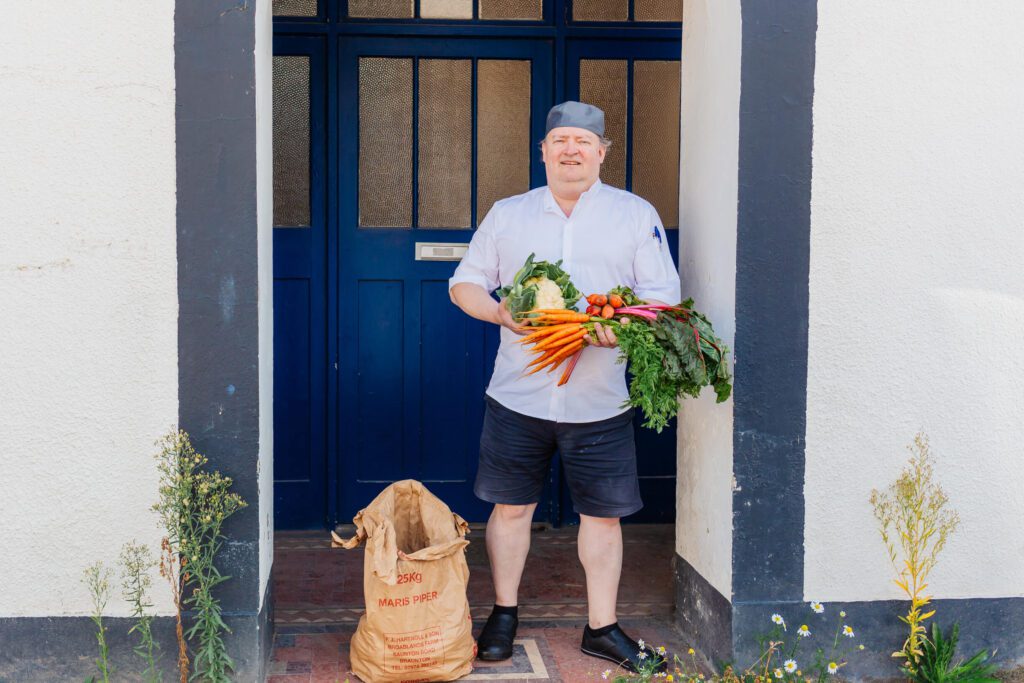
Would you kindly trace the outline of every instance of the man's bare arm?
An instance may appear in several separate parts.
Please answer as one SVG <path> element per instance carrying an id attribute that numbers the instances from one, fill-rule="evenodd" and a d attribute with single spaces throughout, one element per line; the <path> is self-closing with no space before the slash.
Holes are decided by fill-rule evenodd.
<path id="1" fill-rule="evenodd" d="M 451 300 L 467 314 L 477 319 L 506 327 L 516 333 L 522 335 L 526 334 L 530 331 L 515 322 L 505 305 L 505 300 L 499 303 L 494 300 L 483 287 L 472 283 L 455 283 L 450 292 Z"/>

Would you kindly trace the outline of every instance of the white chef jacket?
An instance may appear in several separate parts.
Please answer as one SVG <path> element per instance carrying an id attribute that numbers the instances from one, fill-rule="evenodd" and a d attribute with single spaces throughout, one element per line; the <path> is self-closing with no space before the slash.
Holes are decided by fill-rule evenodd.
<path id="1" fill-rule="evenodd" d="M 607 292 L 619 284 L 632 288 L 638 297 L 675 303 L 680 300 L 680 279 L 672 261 L 663 224 L 652 204 L 631 193 L 605 185 L 598 180 L 578 201 L 570 216 L 566 217 L 547 186 L 496 202 L 476 231 L 466 253 L 449 282 L 449 288 L 459 283 L 475 283 L 489 292 L 510 284 L 532 252 L 537 260 L 561 263 L 582 295 Z M 549 374 L 545 370 L 523 377 L 527 364 L 533 359 L 512 331 L 502 326 L 500 344 L 487 394 L 509 409 L 533 417 L 560 422 L 579 423 L 606 419 L 622 413 L 628 396 L 625 380 L 625 365 L 617 363 L 618 349 L 585 346 L 568 384 L 556 387 L 566 365 Z M 588 303 L 582 297 L 577 307 L 582 310 Z"/>

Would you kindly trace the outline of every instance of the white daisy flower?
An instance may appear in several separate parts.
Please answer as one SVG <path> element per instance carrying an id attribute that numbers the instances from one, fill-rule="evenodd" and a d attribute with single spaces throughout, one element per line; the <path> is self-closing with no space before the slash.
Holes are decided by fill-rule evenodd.
<path id="1" fill-rule="evenodd" d="M 855 633 L 851 627 L 847 625 L 843 626 L 842 634 L 847 637 L 851 638 L 855 637 Z"/>
<path id="2" fill-rule="evenodd" d="M 660 655 L 664 656 L 667 652 L 666 648 L 663 646 L 659 646 L 657 649 L 657 653 Z"/>
<path id="3" fill-rule="evenodd" d="M 779 679 L 783 678 L 783 673 L 781 669 L 777 667 L 774 671 L 774 676 Z"/>
<path id="4" fill-rule="evenodd" d="M 645 647 L 645 642 L 643 639 L 639 639 L 641 640 L 638 640 L 638 645 L 641 650 L 643 650 Z"/>
<path id="5" fill-rule="evenodd" d="M 811 609 L 816 613 L 821 614 L 824 610 L 824 605 L 821 603 L 813 600 L 810 604 Z"/>
<path id="6" fill-rule="evenodd" d="M 648 655 L 646 651 L 645 650 L 641 650 L 638 654 L 638 658 L 642 660 L 646 659 Z"/>
<path id="7" fill-rule="evenodd" d="M 793 673 L 797 668 L 797 664 L 794 659 L 790 659 L 785 661 L 784 665 L 785 671 L 789 673 Z"/>
<path id="8" fill-rule="evenodd" d="M 805 624 L 800 626 L 797 632 L 798 636 L 803 637 L 809 637 L 811 634 L 807 625 Z"/>
<path id="9" fill-rule="evenodd" d="M 838 669 L 838 665 L 834 662 L 830 662 L 827 667 L 827 671 L 830 675 L 834 675 Z"/>
<path id="10" fill-rule="evenodd" d="M 611 673 L 611 672 L 610 668 L 609 670 L 605 670 L 602 674 L 602 679 L 608 679 Z"/>
<path id="11" fill-rule="evenodd" d="M 776 613 L 771 616 L 771 621 L 777 625 L 781 625 L 785 631 L 786 627 L 784 619 L 780 615 Z"/>

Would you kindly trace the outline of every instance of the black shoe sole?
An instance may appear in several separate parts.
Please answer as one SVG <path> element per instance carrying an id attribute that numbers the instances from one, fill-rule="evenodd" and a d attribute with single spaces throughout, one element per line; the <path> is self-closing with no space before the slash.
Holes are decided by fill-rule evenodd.
<path id="1" fill-rule="evenodd" d="M 585 654 L 611 662 L 622 668 L 623 668 L 632 673 L 639 673 L 631 664 L 628 659 L 626 660 L 617 660 L 605 654 L 590 651 L 582 647 L 579 649 Z"/>

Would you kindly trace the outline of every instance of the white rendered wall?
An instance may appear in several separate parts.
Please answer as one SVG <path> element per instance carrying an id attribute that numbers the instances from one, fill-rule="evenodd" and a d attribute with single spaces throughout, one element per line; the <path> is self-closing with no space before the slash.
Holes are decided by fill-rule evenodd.
<path id="1" fill-rule="evenodd" d="M 256 5 L 256 248 L 258 264 L 257 283 L 258 294 L 259 362 L 259 606 L 263 607 L 263 598 L 273 562 L 273 136 L 273 82 L 271 78 L 273 71 L 273 26 L 269 0 L 260 0 Z"/>
<path id="2" fill-rule="evenodd" d="M 125 0 L 101 3 L 59 2 L 6 3 L 0 29 L 0 299 L 0 575 L 0 616 L 86 615 L 91 599 L 80 581 L 84 567 L 100 559 L 115 566 L 122 543 L 135 538 L 158 551 L 161 536 L 156 516 L 149 511 L 158 491 L 153 442 L 176 425 L 178 411 L 174 35 L 173 3 L 150 3 L 142 12 L 136 3 Z M 154 598 L 160 612 L 169 613 L 170 602 L 158 576 L 154 577 Z M 111 615 L 128 615 L 115 581 L 115 595 L 106 612 Z"/>
<path id="3" fill-rule="evenodd" d="M 259 418 L 259 446 L 258 477 L 260 530 L 259 575 L 259 604 L 261 608 L 273 561 L 273 256 L 272 75 L 272 17 L 270 0 L 261 0 L 256 4 L 255 25 L 255 73 L 256 83 L 255 100 L 257 139 L 256 143 L 258 296 Z"/>
<path id="4" fill-rule="evenodd" d="M 963 520 L 928 583 L 936 597 L 1024 596 L 1024 400 L 1024 267 L 1024 137 L 1020 123 L 1024 105 L 1024 4 L 1018 0 L 893 2 L 889 0 L 819 3 L 815 86 L 807 427 L 805 596 L 822 600 L 862 600 L 898 597 L 867 499 L 872 488 L 885 486 L 896 476 L 909 454 L 904 449 L 919 428 L 931 435 L 937 475 Z"/>
<path id="5" fill-rule="evenodd" d="M 695 306 L 713 321 L 717 335 L 731 348 L 734 344 L 741 28 L 740 0 L 688 0 L 684 5 L 682 53 L 682 129 L 680 262 L 683 296 L 695 298 Z M 724 596 L 731 599 L 733 420 L 732 400 L 716 405 L 714 392 L 707 388 L 698 399 L 684 399 L 678 422 L 677 508 L 676 551 Z"/>

